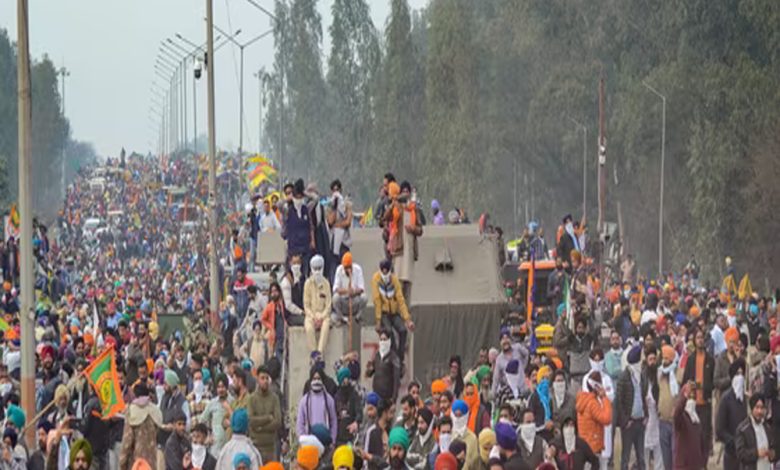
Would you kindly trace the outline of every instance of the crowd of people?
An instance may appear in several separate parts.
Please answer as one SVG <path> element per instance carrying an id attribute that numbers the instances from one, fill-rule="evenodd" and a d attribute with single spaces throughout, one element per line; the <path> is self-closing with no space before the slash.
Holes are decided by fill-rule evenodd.
<path id="1" fill-rule="evenodd" d="M 706 289 L 689 263 L 683 275 L 638 279 L 631 259 L 618 279 L 602 279 L 585 254 L 586 233 L 566 215 L 550 250 L 538 226 L 530 226 L 520 254 L 556 260 L 544 291 L 535 291 L 533 322 L 555 324 L 551 345 L 540 347 L 531 324 L 518 329 L 506 325 L 496 332 L 496 345 L 485 344 L 476 358 L 463 358 L 453 349 L 447 376 L 425 383 L 406 377 L 407 346 L 414 328 L 412 274 L 425 224 L 469 223 L 464 211 L 456 210 L 445 220 L 437 200 L 426 215 L 411 184 L 386 173 L 372 211 L 381 231 L 386 254 L 378 266 L 362 266 L 350 250 L 354 220 L 352 202 L 335 179 L 327 196 L 301 179 L 284 185 L 280 194 L 266 188 L 242 201 L 240 185 L 221 181 L 218 202 L 219 312 L 209 315 L 206 185 L 197 160 L 164 161 L 136 156 L 107 161 L 96 182 L 97 169 L 85 169 L 71 186 L 54 228 L 35 223 L 36 295 L 36 416 L 28 416 L 20 407 L 21 354 L 17 240 L 12 237 L 1 245 L 3 332 L 0 395 L 4 423 L 0 469 L 195 469 L 474 470 L 652 468 L 659 469 L 774 468 L 780 429 L 780 401 L 777 394 L 780 350 L 775 299 L 725 288 Z M 118 383 L 126 409 L 103 420 L 100 399 L 81 372 L 108 347 L 115 350 Z M 330 330 L 352 322 L 375 324 L 379 348 L 362 371 L 359 353 L 350 350 L 333 365 L 325 362 Z M 290 396 L 286 377 L 291 347 L 310 351 L 310 371 L 301 396 Z M 255 266 L 255 255 L 265 249 L 259 233 L 277 232 L 286 241 L 287 263 L 279 267 Z M 290 344 L 289 327 L 304 329 L 307 344 Z M 513 301 L 527 303 L 524 279 L 520 279 Z M 182 327 L 164 327 L 163 317 L 183 318 Z M 271 277 L 267 290 L 252 279 L 261 272 Z M 29 428 L 36 429 L 34 446 L 22 439 Z M 174 188 L 187 188 L 183 200 L 174 200 Z M 495 234 L 485 215 L 479 229 Z M 373 319 L 365 312 L 371 299 Z"/>

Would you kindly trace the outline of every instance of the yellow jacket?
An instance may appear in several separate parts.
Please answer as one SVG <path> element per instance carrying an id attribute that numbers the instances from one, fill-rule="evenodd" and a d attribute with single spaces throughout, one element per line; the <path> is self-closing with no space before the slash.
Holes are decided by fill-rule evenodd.
<path id="1" fill-rule="evenodd" d="M 377 271 L 373 276 L 371 282 L 376 321 L 376 326 L 381 325 L 381 318 L 382 314 L 391 315 L 400 314 L 404 321 L 409 321 L 411 318 L 403 293 L 401 284 L 396 275 L 391 274 L 391 280 L 390 285 L 384 285 L 381 278 L 381 271 Z"/>

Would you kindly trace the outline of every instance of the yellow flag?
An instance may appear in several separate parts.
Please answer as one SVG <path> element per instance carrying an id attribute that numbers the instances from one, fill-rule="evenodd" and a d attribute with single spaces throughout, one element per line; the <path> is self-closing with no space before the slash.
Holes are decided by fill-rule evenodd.
<path id="1" fill-rule="evenodd" d="M 721 291 L 731 294 L 737 292 L 736 284 L 734 278 L 733 274 L 728 274 L 723 280 L 721 288 Z"/>
<path id="2" fill-rule="evenodd" d="M 753 291 L 751 283 L 748 274 L 746 273 L 740 282 L 738 290 L 738 296 L 739 300 L 744 300 L 751 296 Z"/>
<path id="3" fill-rule="evenodd" d="M 247 162 L 251 163 L 264 164 L 270 163 L 269 159 L 259 154 L 257 154 L 247 159 Z"/>

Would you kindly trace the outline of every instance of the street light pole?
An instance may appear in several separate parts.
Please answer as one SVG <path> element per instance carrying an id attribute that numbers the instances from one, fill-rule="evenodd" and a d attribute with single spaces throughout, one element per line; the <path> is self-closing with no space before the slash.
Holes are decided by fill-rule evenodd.
<path id="1" fill-rule="evenodd" d="M 209 154 L 209 168 L 208 183 L 209 187 L 208 202 L 209 224 L 209 278 L 211 319 L 216 325 L 219 301 L 219 294 L 217 260 L 217 218 L 216 195 L 216 157 L 215 112 L 214 39 L 213 16 L 213 0 L 206 0 L 207 28 L 207 93 Z"/>
<path id="2" fill-rule="evenodd" d="M 62 103 L 62 113 L 63 119 L 65 116 L 65 93 L 66 89 L 65 84 L 65 77 L 70 76 L 70 72 L 63 66 L 58 70 L 58 73 L 61 77 L 61 85 L 62 93 L 61 91 Z M 61 157 L 61 194 L 64 201 L 66 194 L 66 160 L 65 162 L 66 150 L 64 146 Z"/>
<path id="3" fill-rule="evenodd" d="M 258 109 L 259 113 L 258 122 L 258 143 L 257 148 L 259 153 L 261 149 L 262 131 L 263 104 L 263 99 L 262 84 L 264 76 L 264 72 L 262 69 L 257 72 L 253 75 L 258 78 Z"/>
<path id="4" fill-rule="evenodd" d="M 658 230 L 659 250 L 658 256 L 659 274 L 663 274 L 663 230 L 664 208 L 664 200 L 665 146 L 666 124 L 666 97 L 645 82 L 641 83 L 649 90 L 662 99 L 662 128 L 661 151 L 660 174 L 659 205 L 659 226 Z"/>
<path id="5" fill-rule="evenodd" d="M 18 135 L 18 178 L 20 229 L 19 249 L 20 253 L 20 289 L 21 309 L 19 313 L 21 332 L 21 397 L 22 407 L 29 420 L 35 415 L 35 362 L 34 355 L 35 341 L 33 333 L 34 283 L 34 264 L 32 244 L 33 237 L 31 193 L 30 194 L 32 154 L 31 92 L 28 26 L 28 0 L 17 0 L 17 28 L 18 32 L 17 47 Z M 34 445 L 32 428 L 28 428 L 25 437 L 29 449 Z"/>

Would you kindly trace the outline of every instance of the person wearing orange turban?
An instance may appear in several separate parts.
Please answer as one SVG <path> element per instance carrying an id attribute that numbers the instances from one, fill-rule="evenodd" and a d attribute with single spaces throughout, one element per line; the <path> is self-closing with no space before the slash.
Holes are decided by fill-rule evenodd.
<path id="1" fill-rule="evenodd" d="M 397 182 L 393 181 L 388 184 L 388 196 L 392 199 L 396 199 L 400 193 L 400 187 Z"/>
<path id="2" fill-rule="evenodd" d="M 315 470 L 319 463 L 319 450 L 314 446 L 309 445 L 300 447 L 297 453 L 297 457 L 296 462 L 299 467 L 304 470 Z"/>
<path id="3" fill-rule="evenodd" d="M 725 334 L 725 338 L 727 345 L 731 345 L 731 343 L 738 342 L 739 342 L 740 336 L 738 331 L 736 327 L 730 327 L 726 330 Z"/>
<path id="4" fill-rule="evenodd" d="M 335 312 L 331 319 L 334 324 L 338 324 L 355 319 L 359 320 L 367 303 L 367 296 L 365 292 L 365 282 L 362 267 L 357 263 L 353 263 L 353 257 L 351 252 L 346 252 L 342 257 L 340 266 L 336 267 L 333 279 L 333 292 L 332 303 Z"/>
<path id="5" fill-rule="evenodd" d="M 443 380 L 439 379 L 432 382 L 431 387 L 431 393 L 434 399 L 438 400 L 443 393 L 447 390 L 447 385 Z"/>

